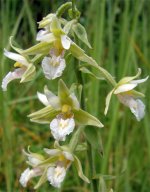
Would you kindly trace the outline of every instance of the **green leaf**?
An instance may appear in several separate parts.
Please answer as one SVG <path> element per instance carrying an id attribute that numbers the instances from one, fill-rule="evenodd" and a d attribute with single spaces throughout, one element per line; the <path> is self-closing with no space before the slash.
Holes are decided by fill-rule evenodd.
<path id="1" fill-rule="evenodd" d="M 36 73 L 36 69 L 34 65 L 32 64 L 30 64 L 25 72 L 22 77 L 20 83 L 25 83 L 23 82 L 31 81 L 34 77 Z"/>
<path id="2" fill-rule="evenodd" d="M 43 124 L 48 123 L 50 123 L 60 112 L 61 111 L 57 111 L 50 106 L 48 106 L 44 108 L 29 115 L 28 116 L 32 122 L 35 122 Z"/>
<path id="3" fill-rule="evenodd" d="M 53 43 L 56 39 L 52 34 L 52 37 L 49 42 L 41 42 L 27 49 L 22 51 L 21 53 L 27 55 L 43 54 L 41 53 L 45 54 L 47 51 L 47 55 L 48 54 L 50 50 L 53 45 Z"/>
<path id="4" fill-rule="evenodd" d="M 79 125 L 90 125 L 99 127 L 103 127 L 103 124 L 95 117 L 91 115 L 87 112 L 82 110 L 83 109 L 80 109 L 76 110 L 78 109 L 73 109 L 73 111 L 75 119 Z"/>
<path id="5" fill-rule="evenodd" d="M 73 28 L 73 30 L 79 39 L 83 42 L 91 49 L 92 48 L 88 40 L 86 31 L 84 27 L 79 23 L 75 24 L 74 23 L 72 30 Z"/>
<path id="6" fill-rule="evenodd" d="M 77 156 L 74 156 L 75 159 L 74 160 L 75 165 L 77 169 L 79 177 L 85 181 L 85 182 L 90 183 L 89 179 L 83 174 L 81 163 L 79 159 L 78 160 Z"/>
<path id="7" fill-rule="evenodd" d="M 43 173 L 38 182 L 34 188 L 35 189 L 39 188 L 41 185 L 47 181 L 47 171 L 48 167 L 46 168 L 45 169 Z"/>
<path id="8" fill-rule="evenodd" d="M 89 125 L 89 127 L 87 127 L 84 129 L 84 133 L 86 138 L 91 145 L 93 149 L 99 150 L 98 151 L 102 157 L 103 155 L 103 151 L 102 140 L 98 129 L 94 127 L 92 129 Z"/>

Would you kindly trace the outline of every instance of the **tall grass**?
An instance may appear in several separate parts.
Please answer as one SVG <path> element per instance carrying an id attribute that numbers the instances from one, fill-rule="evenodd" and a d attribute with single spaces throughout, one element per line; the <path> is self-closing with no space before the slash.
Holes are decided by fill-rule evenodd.
<path id="1" fill-rule="evenodd" d="M 93 174 L 116 175 L 115 179 L 106 181 L 106 186 L 108 189 L 112 188 L 116 191 L 129 192 L 149 192 L 150 186 L 150 130 L 149 126 L 150 98 L 150 87 L 149 82 L 140 85 L 139 90 L 146 94 L 145 102 L 146 106 L 146 116 L 141 122 L 137 122 L 129 110 L 118 102 L 114 96 L 112 99 L 109 112 L 106 117 L 103 115 L 105 98 L 111 87 L 104 81 L 98 81 L 84 74 L 84 92 L 86 96 L 86 106 L 87 110 L 98 117 L 106 126 L 98 132 L 98 142 L 102 143 L 99 149 L 91 149 Z M 86 27 L 93 50 L 87 50 L 97 61 L 102 66 L 112 73 L 118 80 L 125 75 L 134 75 L 138 67 L 142 68 L 142 77 L 148 76 L 150 69 L 150 30 L 149 26 L 150 20 L 150 0 L 91 0 L 84 0 L 82 1 L 77 1 L 77 6 L 82 13 L 81 18 L 81 23 Z M 49 128 L 47 125 L 38 125 L 30 122 L 26 115 L 40 108 L 40 105 L 36 98 L 36 90 L 42 91 L 46 82 L 53 91 L 57 91 L 57 80 L 51 82 L 45 81 L 41 71 L 38 71 L 34 81 L 23 85 L 19 84 L 17 81 L 10 84 L 7 93 L 0 92 L 0 127 L 1 147 L 0 154 L 1 158 L 0 177 L 0 190 L 10 192 L 15 191 L 32 191 L 34 183 L 30 182 L 28 190 L 21 188 L 18 181 L 19 176 L 26 166 L 23 155 L 21 153 L 21 149 L 31 144 L 33 152 L 36 149 L 40 150 L 44 147 L 50 146 L 51 140 Z M 16 0 L 2 0 L 0 13 L 1 15 L 1 24 L 0 33 L 1 37 L 0 58 L 1 62 L 0 69 L 0 80 L 12 67 L 12 62 L 6 59 L 3 55 L 3 48 L 10 48 L 8 42 L 9 36 L 13 35 L 18 44 L 25 48 L 31 46 L 35 41 L 37 27 L 34 21 L 39 21 L 44 16 L 50 12 L 54 12 L 59 5 L 66 1 L 50 1 L 46 0 L 40 1 L 37 0 L 33 1 L 26 0 L 22 1 Z M 82 182 L 74 171 L 74 167 L 72 167 L 64 183 L 63 191 L 91 191 L 90 187 Z M 71 60 L 62 78 L 69 79 L 68 86 L 75 80 L 75 74 L 70 75 L 74 66 Z M 87 159 L 85 160 L 86 153 L 84 154 L 79 154 L 80 159 L 84 161 L 84 172 L 90 176 L 91 172 Z M 55 191 L 48 183 L 38 191 Z M 106 190 L 102 177 L 99 181 L 99 192 Z"/>

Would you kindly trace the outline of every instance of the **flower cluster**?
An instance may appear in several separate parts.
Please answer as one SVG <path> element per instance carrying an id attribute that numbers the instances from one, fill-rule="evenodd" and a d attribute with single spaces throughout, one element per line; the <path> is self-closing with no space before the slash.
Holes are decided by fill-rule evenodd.
<path id="1" fill-rule="evenodd" d="M 36 72 L 36 64 L 39 63 L 44 75 L 47 80 L 52 80 L 62 76 L 63 72 L 67 66 L 66 56 L 71 55 L 80 61 L 81 61 L 81 65 L 86 62 L 86 67 L 82 65 L 82 72 L 85 72 L 93 76 L 98 79 L 105 78 L 113 87 L 112 91 L 107 95 L 106 101 L 105 116 L 107 113 L 112 94 L 116 95 L 121 103 L 127 106 L 136 117 L 138 121 L 144 117 L 145 111 L 145 106 L 141 100 L 137 98 L 144 95 L 139 92 L 132 90 L 139 84 L 144 82 L 149 78 L 138 80 L 134 80 L 141 74 L 141 70 L 139 68 L 138 75 L 131 77 L 126 77 L 122 79 L 117 83 L 108 71 L 99 66 L 94 59 L 88 56 L 82 48 L 76 44 L 74 37 L 86 44 L 91 49 L 87 36 L 86 30 L 78 21 L 80 14 L 77 8 L 71 9 L 73 7 L 71 1 L 58 8 L 57 13 L 49 14 L 38 23 L 40 29 L 36 36 L 37 44 L 25 50 L 15 47 L 12 43 L 12 38 L 10 38 L 10 46 L 18 53 L 15 53 L 4 50 L 4 55 L 10 59 L 15 60 L 14 67 L 15 67 L 14 71 L 10 71 L 4 78 L 1 87 L 6 92 L 8 84 L 13 80 L 20 79 L 20 83 L 24 83 L 33 79 Z M 39 176 L 40 178 L 38 183 L 34 188 L 38 188 L 48 180 L 52 186 L 60 188 L 62 183 L 71 164 L 75 164 L 78 174 L 84 181 L 89 183 L 88 178 L 83 173 L 81 163 L 77 156 L 75 154 L 78 143 L 77 144 L 79 136 L 77 131 L 81 129 L 82 126 L 88 125 L 98 127 L 103 127 L 103 125 L 98 119 L 82 109 L 80 102 L 80 92 L 74 87 L 68 88 L 62 79 L 59 79 L 58 84 L 58 94 L 55 94 L 49 90 L 47 86 L 44 87 L 44 93 L 37 92 L 37 97 L 45 107 L 33 113 L 28 116 L 32 122 L 43 124 L 49 124 L 51 135 L 55 138 L 54 149 L 44 149 L 46 155 L 41 155 L 37 153 L 32 153 L 28 148 L 28 152 L 24 151 L 23 152 L 27 157 L 27 163 L 29 166 L 21 175 L 20 182 L 23 187 L 26 187 L 30 179 Z M 68 11 L 71 20 L 62 19 L 62 14 L 67 11 Z M 60 146 L 59 141 L 65 141 L 67 137 L 70 142 L 65 147 L 64 145 Z M 91 72 L 87 67 L 94 68 Z M 92 72 L 96 70 L 96 75 Z M 71 139 L 67 136 L 71 134 Z M 78 95 L 74 93 L 78 91 Z"/>

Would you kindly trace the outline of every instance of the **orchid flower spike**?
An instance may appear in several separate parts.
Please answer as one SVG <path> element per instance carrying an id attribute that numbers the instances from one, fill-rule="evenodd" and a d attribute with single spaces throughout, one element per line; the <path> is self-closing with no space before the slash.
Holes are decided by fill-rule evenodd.
<path id="1" fill-rule="evenodd" d="M 35 66 L 27 61 L 27 59 L 23 56 L 19 54 L 7 51 L 8 50 L 4 49 L 4 55 L 9 58 L 17 62 L 13 66 L 17 68 L 13 71 L 12 72 L 10 71 L 3 79 L 1 87 L 2 87 L 3 91 L 7 91 L 7 85 L 13 80 L 17 79 L 21 79 L 21 83 L 28 81 L 30 81 L 33 77 L 35 73 Z"/>
<path id="2" fill-rule="evenodd" d="M 133 80 L 139 77 L 141 73 L 141 69 L 139 67 L 138 72 L 135 76 L 130 77 L 126 77 L 120 80 L 115 87 L 108 95 L 106 99 L 105 115 L 106 115 L 109 107 L 109 105 L 111 98 L 112 94 L 118 95 L 117 96 L 118 98 L 121 103 L 130 108 L 131 112 L 135 115 L 136 119 L 139 121 L 144 117 L 145 113 L 145 106 L 143 102 L 139 99 L 137 98 L 145 96 L 141 93 L 134 90 L 133 90 L 137 85 L 146 81 L 149 77 L 147 76 L 146 78 L 137 80 Z"/>
<path id="3" fill-rule="evenodd" d="M 59 80 L 58 92 L 58 96 L 57 96 L 47 89 L 47 87 L 46 86 L 44 90 L 45 94 L 38 93 L 38 97 L 39 99 L 46 107 L 40 110 L 29 115 L 31 121 L 39 123 L 49 123 L 50 125 L 50 129 L 53 136 L 57 141 L 65 141 L 67 135 L 74 131 L 75 125 L 90 125 L 99 127 L 103 127 L 103 124 L 96 118 L 80 108 L 80 105 L 77 98 L 74 93 L 66 87 L 65 83 L 61 80 Z"/>

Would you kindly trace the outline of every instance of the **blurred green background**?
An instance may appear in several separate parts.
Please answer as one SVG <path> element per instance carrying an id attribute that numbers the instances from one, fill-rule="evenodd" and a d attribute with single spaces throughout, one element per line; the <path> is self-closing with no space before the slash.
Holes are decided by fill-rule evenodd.
<path id="1" fill-rule="evenodd" d="M 130 110 L 119 103 L 117 98 L 113 97 L 108 114 L 105 118 L 104 114 L 105 98 L 111 87 L 104 81 L 98 81 L 84 74 L 83 76 L 85 83 L 84 89 L 86 97 L 86 105 L 87 111 L 96 116 L 102 121 L 105 127 L 99 131 L 98 142 L 102 139 L 104 151 L 103 157 L 100 156 L 100 150 L 93 149 L 92 151 L 94 162 L 93 169 L 95 173 L 100 173 L 112 175 L 117 175 L 116 179 L 106 181 L 107 191 L 112 188 L 117 192 L 150 192 L 150 119 L 149 115 L 150 109 L 150 89 L 149 80 L 137 88 L 147 96 L 143 99 L 146 105 L 146 113 L 145 117 L 141 122 L 137 122 Z M 142 70 L 142 78 L 148 75 L 150 71 L 150 0 L 77 0 L 77 8 L 82 12 L 80 21 L 86 28 L 93 50 L 90 50 L 82 44 L 80 44 L 87 52 L 95 58 L 98 63 L 109 71 L 117 80 L 126 75 L 135 75 L 139 66 Z M 34 191 L 33 187 L 35 180 L 29 183 L 28 189 L 23 189 L 18 182 L 21 173 L 26 167 L 25 159 L 21 152 L 21 150 L 31 144 L 32 151 L 42 151 L 42 148 L 52 146 L 53 139 L 50 135 L 49 125 L 41 125 L 29 122 L 28 114 L 41 108 L 42 104 L 37 99 L 36 94 L 37 90 L 43 92 L 43 87 L 46 83 L 49 88 L 55 92 L 57 91 L 57 80 L 51 81 L 45 80 L 42 70 L 38 70 L 37 76 L 32 82 L 24 84 L 19 84 L 17 80 L 11 83 L 8 87 L 8 91 L 4 94 L 0 89 L 0 159 L 1 163 L 0 172 L 0 192 Z M 0 35 L 1 39 L 0 48 L 0 82 L 5 74 L 13 68 L 13 62 L 3 56 L 3 48 L 10 49 L 9 42 L 9 36 L 13 35 L 18 45 L 23 48 L 27 48 L 36 43 L 35 39 L 37 30 L 37 26 L 36 22 L 39 21 L 50 12 L 55 12 L 59 5 L 67 1 L 59 0 L 1 0 L 0 15 Z M 90 186 L 82 181 L 78 176 L 73 167 L 71 167 L 61 191 L 90 192 Z M 76 80 L 74 69 L 75 65 L 74 60 L 69 60 L 67 68 L 62 77 L 69 87 Z M 86 152 L 78 155 L 83 163 L 84 172 L 89 177 L 91 173 L 87 160 Z M 37 191 L 57 191 L 47 183 Z M 100 191 L 104 192 L 105 190 L 100 180 Z M 121 174 L 124 169 L 126 170 Z"/>

